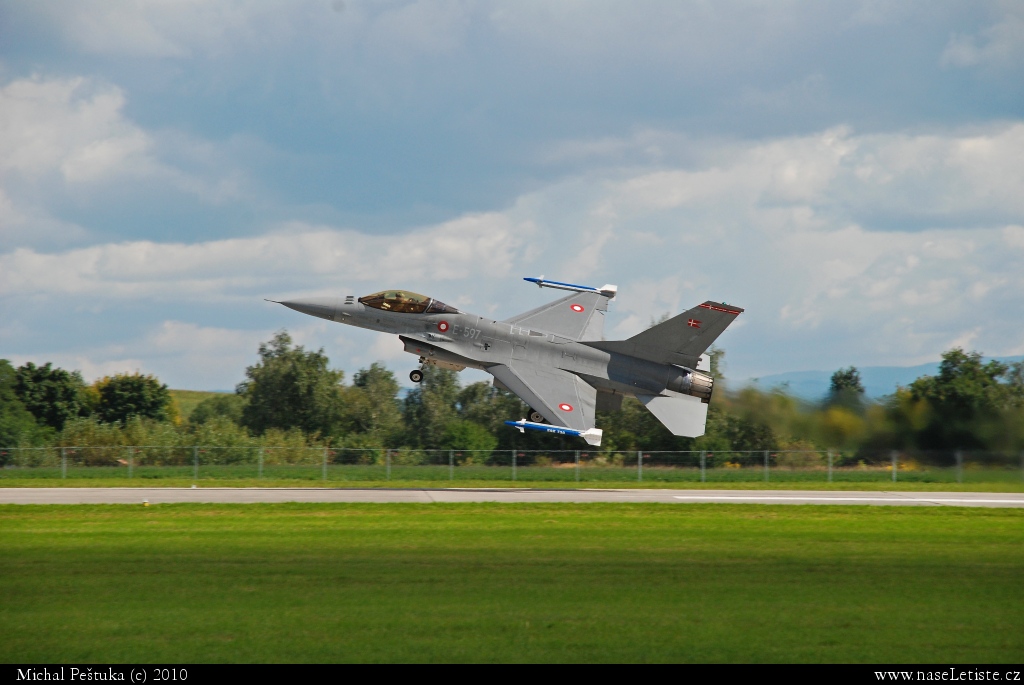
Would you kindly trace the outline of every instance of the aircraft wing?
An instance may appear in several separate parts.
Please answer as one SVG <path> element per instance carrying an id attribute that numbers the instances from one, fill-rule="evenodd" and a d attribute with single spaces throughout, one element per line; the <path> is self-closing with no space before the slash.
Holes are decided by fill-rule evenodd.
<path id="1" fill-rule="evenodd" d="M 555 334 L 575 341 L 586 340 L 602 340 L 604 320 L 608 307 L 608 296 L 595 292 L 579 292 L 567 296 L 556 301 L 505 320 L 507 323 Z"/>
<path id="2" fill-rule="evenodd" d="M 540 366 L 520 361 L 514 361 L 507 365 L 490 366 L 487 370 L 501 383 L 554 425 L 583 431 L 596 427 L 596 390 L 574 374 L 558 369 Z"/>

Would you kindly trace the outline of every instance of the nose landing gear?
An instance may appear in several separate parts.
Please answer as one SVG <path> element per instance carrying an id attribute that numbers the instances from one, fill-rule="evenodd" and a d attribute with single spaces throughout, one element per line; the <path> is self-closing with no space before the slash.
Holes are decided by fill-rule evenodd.
<path id="1" fill-rule="evenodd" d="M 409 376 L 411 381 L 415 383 L 420 383 L 423 379 L 424 375 L 422 371 L 418 369 L 414 369 L 414 370 L 410 372 Z"/>

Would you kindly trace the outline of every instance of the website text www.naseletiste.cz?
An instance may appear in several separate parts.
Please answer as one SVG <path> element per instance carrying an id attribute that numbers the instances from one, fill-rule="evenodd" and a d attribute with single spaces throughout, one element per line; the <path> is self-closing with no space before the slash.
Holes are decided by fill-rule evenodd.
<path id="1" fill-rule="evenodd" d="M 876 680 L 883 681 L 993 681 L 1019 682 L 1021 678 L 1021 670 L 992 670 L 948 668 L 939 670 L 891 671 L 875 671 Z"/>

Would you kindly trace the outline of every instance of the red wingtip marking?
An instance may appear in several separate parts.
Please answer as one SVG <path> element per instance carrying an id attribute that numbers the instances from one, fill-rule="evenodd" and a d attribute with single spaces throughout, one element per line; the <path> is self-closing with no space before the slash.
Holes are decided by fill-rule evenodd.
<path id="1" fill-rule="evenodd" d="M 698 306 L 699 307 L 730 314 L 737 315 L 741 312 L 737 310 L 732 310 L 724 308 L 711 305 L 705 303 Z"/>

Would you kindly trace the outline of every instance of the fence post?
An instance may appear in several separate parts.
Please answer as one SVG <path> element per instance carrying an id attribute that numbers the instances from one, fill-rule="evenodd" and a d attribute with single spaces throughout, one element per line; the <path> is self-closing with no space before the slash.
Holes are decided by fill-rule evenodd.
<path id="1" fill-rule="evenodd" d="M 135 447 L 128 447 L 128 477 L 130 480 L 133 476 L 133 456 L 135 451 Z"/>
<path id="2" fill-rule="evenodd" d="M 701 483 L 706 482 L 706 450 L 702 450 L 700 453 L 700 465 Z"/>
<path id="3" fill-rule="evenodd" d="M 198 479 L 199 453 L 199 449 L 198 445 L 194 447 L 194 470 L 193 479 L 196 480 Z"/>
<path id="4" fill-rule="evenodd" d="M 637 451 L 637 462 L 638 482 L 642 481 L 643 479 L 642 451 Z"/>
<path id="5" fill-rule="evenodd" d="M 258 478 L 263 479 L 264 454 L 264 447 L 260 446 L 258 453 Z"/>
<path id="6" fill-rule="evenodd" d="M 891 459 L 892 463 L 891 467 L 892 473 L 892 481 L 897 483 L 898 457 L 898 452 L 894 450 L 891 453 Z"/>
<path id="7" fill-rule="evenodd" d="M 961 450 L 956 450 L 955 455 L 956 464 L 957 472 L 957 483 L 963 483 L 963 456 Z"/>
<path id="8" fill-rule="evenodd" d="M 386 449 L 386 480 L 390 481 L 391 477 L 391 460 L 390 449 Z"/>
<path id="9" fill-rule="evenodd" d="M 327 478 L 327 468 L 328 452 L 328 448 L 324 446 L 323 453 L 323 462 L 322 471 L 323 481 L 326 482 Z"/>
<path id="10" fill-rule="evenodd" d="M 576 449 L 575 454 L 575 481 L 578 482 L 580 481 L 580 451 Z"/>
<path id="11" fill-rule="evenodd" d="M 764 479 L 767 483 L 769 480 L 769 450 L 764 450 Z"/>
<path id="12" fill-rule="evenodd" d="M 449 450 L 449 480 L 452 481 L 454 480 L 454 450 Z"/>
<path id="13" fill-rule="evenodd" d="M 67 466 L 66 461 L 66 448 L 62 446 L 60 449 L 61 457 L 61 465 L 62 479 L 66 479 Z"/>
<path id="14" fill-rule="evenodd" d="M 827 453 L 828 469 L 828 481 L 830 484 L 833 480 L 833 452 L 830 448 Z"/>
<path id="15" fill-rule="evenodd" d="M 517 452 L 514 448 L 512 451 L 512 480 L 515 481 L 517 480 Z"/>

